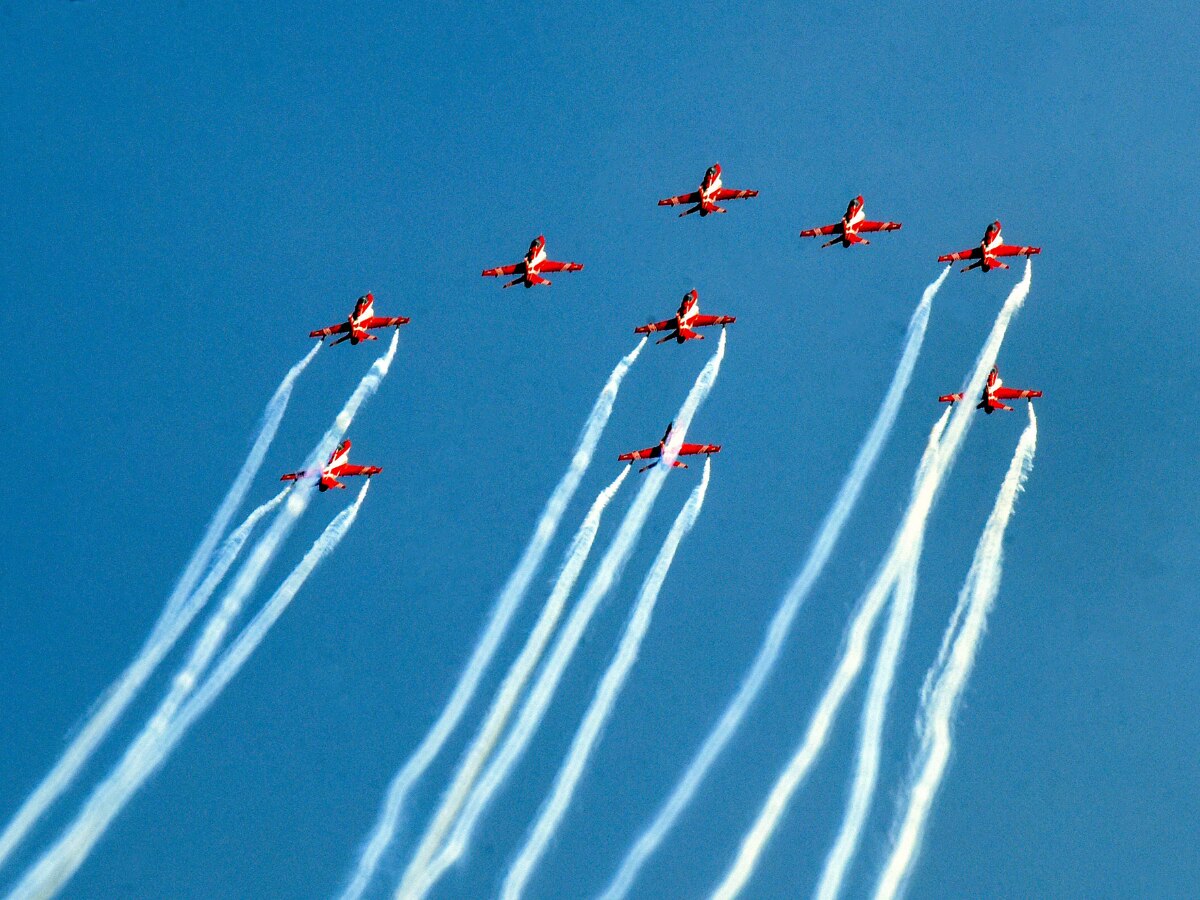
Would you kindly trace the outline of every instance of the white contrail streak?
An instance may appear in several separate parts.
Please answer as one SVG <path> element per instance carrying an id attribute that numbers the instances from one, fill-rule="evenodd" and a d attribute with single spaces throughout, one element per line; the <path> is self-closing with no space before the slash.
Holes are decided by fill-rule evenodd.
<path id="1" fill-rule="evenodd" d="M 910 620 L 924 535 L 922 531 L 915 539 L 916 545 L 910 549 L 908 558 L 901 563 L 895 579 L 895 588 L 889 616 L 864 703 L 858 760 L 844 819 L 834 844 L 827 856 L 815 896 L 820 900 L 833 900 L 840 894 L 846 871 L 858 847 L 862 830 L 876 786 L 882 746 L 882 731 L 886 716 L 886 706 Z"/>
<path id="2" fill-rule="evenodd" d="M 421 743 L 393 778 L 378 818 L 366 842 L 342 896 L 342 900 L 358 900 L 371 881 L 382 857 L 394 838 L 408 794 L 435 758 L 457 725 L 477 690 L 478 684 L 505 634 L 511 619 L 522 602 L 534 573 L 539 567 L 583 475 L 589 466 L 599 439 L 608 421 L 624 377 L 646 344 L 644 337 L 615 367 L 586 420 L 569 466 L 546 504 L 530 541 L 495 602 L 486 628 L 479 640 L 448 702 Z"/>
<path id="3" fill-rule="evenodd" d="M 285 504 L 238 572 L 210 626 L 220 619 L 231 620 L 254 589 L 278 548 L 307 507 L 316 490 L 302 488 L 291 492 Z M 14 897 L 43 896 L 53 893 L 66 882 L 82 862 L 98 834 L 86 843 L 71 840 L 68 830 L 23 878 Z M 399 333 L 397 329 L 387 350 L 373 363 L 306 462 L 305 470 L 316 470 L 349 427 L 362 404 L 375 393 L 389 369 L 397 350 Z M 218 646 L 214 639 L 217 628 L 207 629 L 194 649 L 193 662 L 203 658 L 206 663 Z M 177 677 L 163 706 L 179 702 L 194 686 L 186 679 Z M 299 486 L 311 486 L 311 482 L 303 481 Z"/>
<path id="4" fill-rule="evenodd" d="M 207 709 L 261 641 L 321 560 L 334 550 L 355 520 L 370 484 L 368 479 L 352 505 L 338 514 L 279 588 L 224 654 L 193 696 L 180 707 L 164 701 L 144 730 L 128 749 L 118 765 L 93 793 L 81 812 L 52 851 L 46 855 L 13 891 L 12 898 L 43 897 L 55 893 L 83 860 L 112 820 L 151 774 L 159 768 L 195 719 Z M 176 677 L 176 685 L 186 683 L 195 674 L 186 670 Z"/>
<path id="5" fill-rule="evenodd" d="M 925 290 L 909 322 L 901 358 L 887 392 L 870 429 L 839 492 L 820 527 L 808 557 L 772 619 L 760 649 L 737 692 L 649 826 L 636 839 L 604 893 L 601 900 L 619 900 L 627 895 L 643 866 L 666 837 L 695 794 L 704 778 L 737 730 L 776 665 L 795 617 L 825 566 L 892 429 L 908 387 L 925 336 L 932 300 L 951 269 L 947 267 Z"/>
<path id="6" fill-rule="evenodd" d="M 658 466 L 650 471 L 584 592 L 557 638 L 547 660 L 528 694 L 515 723 L 468 798 L 450 836 L 431 866 L 431 871 L 442 872 L 465 852 L 474 828 L 493 797 L 519 759 L 538 726 L 563 674 L 596 608 L 612 586 L 632 549 L 676 456 L 693 417 L 710 392 L 719 372 L 726 345 L 726 334 L 723 329 L 716 351 L 703 368 L 674 420 L 674 428 Z M 413 895 L 406 890 L 396 892 L 399 898 Z M 426 883 L 419 888 L 421 892 L 429 888 Z"/>
<path id="7" fill-rule="evenodd" d="M 0 835 L 0 868 L 5 864 L 13 851 L 54 801 L 67 789 L 186 627 L 191 618 L 180 614 L 193 592 L 220 539 L 258 471 L 286 410 L 295 382 L 320 349 L 319 342 L 286 375 L 267 404 L 258 432 L 248 455 L 179 579 L 147 641 L 120 677 L 107 688 L 102 700 L 55 765 L 23 803 Z"/>
<path id="8" fill-rule="evenodd" d="M 523 894 L 529 879 L 561 823 L 602 729 L 609 717 L 631 669 L 637 658 L 663 584 L 682 540 L 692 529 L 702 508 L 711 473 L 711 456 L 705 462 L 702 479 L 676 518 L 645 579 L 630 619 L 613 660 L 604 674 L 556 778 L 551 793 L 530 833 L 526 843 L 506 877 L 501 893 L 503 898 L 517 898 Z"/>
<path id="9" fill-rule="evenodd" d="M 850 624 L 842 656 L 810 722 L 804 738 L 770 792 L 756 820 L 743 839 L 734 862 L 713 894 L 714 900 L 728 900 L 738 894 L 750 878 L 792 795 L 803 781 L 826 742 L 831 727 L 847 691 L 863 665 L 869 633 L 903 565 L 923 539 L 925 527 L 942 480 L 956 458 L 976 410 L 969 400 L 979 394 L 1013 316 L 1023 303 L 1031 283 L 1031 265 L 1028 260 L 1022 280 L 1011 291 L 995 321 L 963 388 L 966 400 L 955 405 L 932 460 L 914 485 L 913 497 L 876 578 L 860 602 Z"/>
<path id="10" fill-rule="evenodd" d="M 904 888 L 917 854 L 932 805 L 944 775 L 952 748 L 951 724 L 973 665 L 1000 582 L 1005 531 L 1015 507 L 1016 498 L 1032 468 L 1037 440 L 1037 425 L 1033 405 L 1029 404 L 1029 420 L 980 539 L 950 626 L 953 630 L 961 619 L 962 625 L 948 654 L 932 667 L 928 676 L 935 679 L 932 688 L 923 692 L 922 708 L 918 715 L 920 752 L 907 788 L 907 801 L 890 855 L 885 863 L 875 893 L 876 900 L 890 900 Z"/>
<path id="11" fill-rule="evenodd" d="M 590 553 L 605 509 L 631 470 L 627 465 L 614 480 L 596 498 L 567 550 L 560 573 L 520 655 L 510 668 L 485 718 L 422 838 L 402 880 L 402 892 L 418 882 L 448 832 L 516 706 L 522 690 L 540 659 Z"/>

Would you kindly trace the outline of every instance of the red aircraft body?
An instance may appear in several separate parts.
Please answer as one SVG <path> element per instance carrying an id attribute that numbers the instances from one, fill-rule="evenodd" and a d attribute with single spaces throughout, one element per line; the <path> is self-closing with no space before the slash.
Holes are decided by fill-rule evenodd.
<path id="1" fill-rule="evenodd" d="M 723 213 L 727 211 L 716 204 L 727 200 L 751 198 L 758 195 L 758 190 L 734 190 L 723 188 L 721 180 L 721 166 L 715 163 L 706 173 L 698 191 L 657 201 L 659 206 L 672 206 L 690 204 L 696 204 L 678 215 L 681 217 L 697 212 L 703 217 L 713 213 Z"/>
<path id="2" fill-rule="evenodd" d="M 997 220 L 988 227 L 979 246 L 971 249 L 940 256 L 937 261 L 950 263 L 961 260 L 972 259 L 976 261 L 960 270 L 965 272 L 971 269 L 980 268 L 984 273 L 999 268 L 1008 269 L 1008 264 L 999 261 L 998 257 L 1019 256 L 1032 256 L 1041 252 L 1041 247 L 1006 245 L 1002 243 L 1001 223 Z"/>
<path id="3" fill-rule="evenodd" d="M 369 292 L 358 299 L 346 322 L 310 332 L 310 337 L 323 339 L 328 336 L 336 334 L 345 335 L 332 343 L 335 345 L 348 340 L 354 345 L 366 340 L 377 340 L 377 336 L 368 333 L 368 329 L 391 327 L 399 327 L 410 322 L 409 317 L 375 317 L 373 308 L 374 296 Z"/>
<path id="4" fill-rule="evenodd" d="M 353 465 L 348 463 L 348 453 L 351 447 L 351 441 L 346 439 L 332 453 L 326 465 L 320 470 L 296 472 L 282 475 L 280 481 L 297 481 L 309 478 L 319 478 L 318 488 L 321 493 L 334 488 L 343 489 L 347 486 L 337 479 L 344 477 L 359 476 L 370 477 L 381 472 L 382 467 Z"/>
<path id="5" fill-rule="evenodd" d="M 1003 400 L 1025 399 L 1029 400 L 1042 397 L 1044 392 L 1037 390 L 1027 390 L 1002 387 L 1003 383 L 999 376 L 997 367 L 993 366 L 984 388 L 981 401 L 975 408 L 984 410 L 989 416 L 993 411 L 1002 409 L 1012 411 L 1013 407 L 1003 404 Z M 963 400 L 963 393 L 939 396 L 939 402 L 953 403 Z"/>
<path id="6" fill-rule="evenodd" d="M 525 289 L 536 285 L 550 285 L 551 281 L 543 277 L 540 273 L 565 271 L 566 272 L 581 271 L 585 266 L 574 262 L 560 262 L 549 260 L 546 253 L 544 235 L 539 235 L 532 242 L 523 260 L 515 264 L 483 270 L 482 275 L 486 277 L 496 277 L 504 275 L 517 275 L 518 277 L 502 286 L 507 288 L 523 282 Z"/>
<path id="7" fill-rule="evenodd" d="M 848 248 L 855 244 L 867 244 L 871 242 L 860 235 L 864 232 L 877 232 L 898 230 L 902 227 L 901 223 L 871 221 L 865 220 L 864 201 L 861 194 L 850 202 L 844 215 L 839 223 L 801 231 L 800 237 L 812 237 L 834 235 L 832 239 L 823 244 L 822 249 L 841 242 L 843 247 Z"/>
<path id="8" fill-rule="evenodd" d="M 688 340 L 703 339 L 704 335 L 698 334 L 694 328 L 718 325 L 723 327 L 736 321 L 735 317 L 725 316 L 701 315 L 699 311 L 698 292 L 693 288 L 683 299 L 677 313 L 673 318 L 635 328 L 635 333 L 646 334 L 669 330 L 668 334 L 655 343 L 660 344 L 673 338 L 681 344 Z"/>
<path id="9" fill-rule="evenodd" d="M 673 427 L 673 422 L 667 428 L 660 442 L 655 446 L 623 454 L 618 457 L 619 461 L 627 461 L 631 463 L 645 459 L 652 459 L 656 461 L 641 468 L 638 472 L 643 472 L 657 465 L 657 460 L 662 457 Z M 720 453 L 721 445 L 683 443 L 680 447 L 677 456 Z M 676 459 L 673 463 L 673 467 L 688 468 L 686 464 Z"/>

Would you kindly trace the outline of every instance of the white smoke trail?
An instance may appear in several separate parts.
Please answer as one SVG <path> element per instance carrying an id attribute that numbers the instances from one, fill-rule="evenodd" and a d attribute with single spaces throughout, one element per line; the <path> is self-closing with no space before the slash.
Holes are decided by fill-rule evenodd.
<path id="1" fill-rule="evenodd" d="M 726 345 L 726 334 L 723 329 L 716 351 L 703 368 L 674 420 L 674 428 L 658 466 L 649 472 L 591 580 L 560 633 L 512 728 L 471 793 L 450 836 L 429 870 L 441 873 L 464 853 L 475 826 L 498 789 L 506 780 L 537 728 L 581 637 L 597 607 L 609 590 L 630 554 L 676 456 L 693 417 L 710 392 L 719 372 Z M 413 894 L 406 889 L 397 893 L 397 897 L 409 897 Z M 421 893 L 429 888 L 426 883 L 419 888 Z"/>
<path id="2" fill-rule="evenodd" d="M 320 349 L 317 343 L 305 357 L 291 368 L 269 400 L 251 450 L 169 597 L 149 638 L 123 673 L 107 688 L 102 700 L 60 758 L 21 806 L 0 835 L 0 868 L 6 863 L 12 853 L 53 802 L 67 789 L 186 627 L 178 622 L 180 610 L 191 596 L 220 539 L 258 471 L 286 410 L 295 382 Z"/>
<path id="3" fill-rule="evenodd" d="M 630 619 L 613 660 L 603 676 L 555 781 L 549 798 L 543 806 L 526 842 L 506 877 L 501 893 L 503 898 L 517 898 L 523 894 L 529 879 L 562 821 L 603 726 L 607 721 L 635 661 L 648 628 L 663 583 L 669 571 L 681 541 L 692 529 L 701 511 L 710 479 L 711 461 L 710 456 L 705 462 L 702 479 L 676 518 L 645 579 Z"/>
<path id="4" fill-rule="evenodd" d="M 936 679 L 932 688 L 926 692 L 919 715 L 919 764 L 910 775 L 901 822 L 875 891 L 876 900 L 892 900 L 905 886 L 918 851 L 931 808 L 947 766 L 952 747 L 951 724 L 971 671 L 1001 579 L 1004 535 L 1015 506 L 1016 497 L 1031 470 L 1036 449 L 1037 425 L 1033 404 L 1029 404 L 1029 423 L 1022 435 L 992 511 L 986 523 L 960 596 L 951 628 L 961 619 L 963 624 L 941 669 L 929 671 Z"/>
<path id="5" fill-rule="evenodd" d="M 827 857 L 816 895 L 819 900 L 833 900 L 840 894 L 846 871 L 857 850 L 876 787 L 882 750 L 882 735 L 887 713 L 887 705 L 907 636 L 915 593 L 916 579 L 924 533 L 923 524 L 920 533 L 913 536 L 908 559 L 903 563 L 897 589 L 893 599 L 878 657 L 875 663 L 864 703 L 857 764 L 844 819 L 834 844 Z"/>
<path id="6" fill-rule="evenodd" d="M 876 786 L 881 753 L 882 731 L 886 715 L 886 707 L 903 643 L 906 636 L 916 589 L 918 570 L 923 541 L 923 534 L 916 538 L 916 546 L 911 549 L 909 557 L 900 564 L 889 616 L 864 703 L 858 760 L 844 819 L 834 844 L 827 856 L 816 893 L 817 900 L 833 900 L 840 894 L 846 871 L 858 847 L 862 830 Z"/>
<path id="7" fill-rule="evenodd" d="M 608 421 L 624 377 L 644 347 L 647 339 L 643 338 L 617 365 L 609 377 L 586 420 L 570 465 L 547 502 L 530 541 L 495 602 L 486 628 L 479 640 L 448 702 L 419 746 L 392 779 L 383 807 L 362 850 L 341 900 L 359 900 L 373 877 L 382 857 L 394 838 L 408 794 L 435 758 L 461 719 L 528 588 L 530 582 L 556 533 L 562 517 L 591 461 L 598 441 Z"/>
<path id="8" fill-rule="evenodd" d="M 225 653 L 194 695 L 181 708 L 164 701 L 144 730 L 128 749 L 118 765 L 93 793 L 81 812 L 57 844 L 19 884 L 10 897 L 16 898 L 49 896 L 57 891 L 78 867 L 112 820 L 151 774 L 159 768 L 195 719 L 204 712 L 261 641 L 317 565 L 336 547 L 355 520 L 370 484 L 368 479 L 352 505 L 337 515 L 297 566 Z M 177 686 L 184 683 L 195 674 L 186 670 L 175 679 Z"/>
<path id="9" fill-rule="evenodd" d="M 541 657 L 592 548 L 605 509 L 631 470 L 628 466 L 623 468 L 617 478 L 598 495 L 567 550 L 561 571 L 520 655 L 510 668 L 487 714 L 430 823 L 418 844 L 418 848 L 402 879 L 401 891 L 421 877 L 454 821 L 515 708 L 521 692 Z"/>
<path id="10" fill-rule="evenodd" d="M 909 322 L 901 359 L 877 415 L 834 502 L 821 525 L 809 554 L 771 621 L 761 647 L 737 692 L 649 826 L 638 836 L 602 896 L 602 900 L 619 900 L 627 895 L 644 864 L 657 849 L 691 801 L 707 773 L 732 738 L 777 663 L 793 621 L 824 568 L 891 431 L 904 398 L 925 336 L 932 300 L 951 269 L 947 266 L 935 281 L 926 288 Z"/>
<path id="11" fill-rule="evenodd" d="M 803 780 L 825 744 L 830 729 L 846 693 L 862 667 L 870 631 L 903 565 L 923 539 L 925 526 L 945 474 L 954 463 L 975 411 L 971 402 L 956 403 L 936 453 L 914 488 L 914 495 L 875 580 L 855 611 L 841 658 L 811 720 L 803 740 L 775 784 L 754 823 L 744 837 L 735 860 L 713 895 L 714 900 L 727 900 L 737 895 L 749 880 L 790 799 Z M 1012 317 L 1023 303 L 1031 284 L 1031 265 L 1028 259 L 1023 277 L 1009 295 L 997 317 L 963 388 L 967 399 L 978 395 L 998 352 Z"/>
<path id="12" fill-rule="evenodd" d="M 285 504 L 239 571 L 225 597 L 217 617 L 231 620 L 258 582 L 280 545 L 309 504 L 316 490 L 300 489 L 291 492 Z M 24 876 L 13 897 L 40 896 L 54 892 L 69 878 L 82 862 L 98 834 L 86 843 L 70 840 L 70 832 L 63 835 Z M 362 404 L 375 393 L 389 369 L 397 350 L 399 333 L 397 329 L 387 350 L 373 363 L 306 462 L 305 471 L 318 468 L 347 430 Z M 193 662 L 202 658 L 206 663 L 216 649 L 215 631 L 207 629 L 194 650 Z M 179 703 L 194 686 L 188 678 L 176 678 L 163 706 Z"/>

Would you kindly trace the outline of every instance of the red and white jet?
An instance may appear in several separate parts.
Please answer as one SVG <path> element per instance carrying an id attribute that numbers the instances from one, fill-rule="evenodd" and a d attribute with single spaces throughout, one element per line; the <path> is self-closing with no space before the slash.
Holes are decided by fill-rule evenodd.
<path id="1" fill-rule="evenodd" d="M 839 223 L 801 231 L 800 237 L 812 237 L 834 235 L 832 239 L 822 245 L 823 249 L 839 242 L 847 249 L 855 244 L 867 244 L 871 242 L 860 236 L 862 232 L 875 232 L 899 230 L 903 224 L 895 222 L 866 221 L 863 196 L 859 195 L 850 202 L 844 215 Z"/>
<path id="2" fill-rule="evenodd" d="M 983 409 L 989 416 L 993 411 L 1002 409 L 1012 411 L 1013 407 L 1007 405 L 1000 401 L 1006 400 L 1025 399 L 1029 400 L 1042 397 L 1044 392 L 1037 390 L 1028 390 L 1003 387 L 1003 383 L 999 376 L 997 367 L 993 366 L 984 388 L 981 401 L 977 404 L 976 409 Z M 939 396 L 939 402 L 950 403 L 961 401 L 964 397 L 963 393 Z"/>
<path id="3" fill-rule="evenodd" d="M 526 289 L 536 285 L 550 285 L 551 281 L 540 275 L 545 272 L 570 272 L 583 270 L 584 265 L 573 262 L 560 262 L 549 260 L 545 248 L 545 235 L 539 235 L 532 242 L 523 260 L 515 264 L 483 270 L 482 277 L 496 277 L 504 275 L 517 275 L 518 277 L 502 286 L 507 288 L 523 282 Z"/>
<path id="4" fill-rule="evenodd" d="M 1006 245 L 1002 243 L 1001 223 L 997 220 L 988 227 L 979 246 L 971 249 L 940 256 L 937 261 L 949 263 L 961 260 L 972 259 L 977 261 L 960 270 L 965 272 L 971 269 L 980 268 L 985 272 L 1000 268 L 1007 269 L 1008 265 L 999 261 L 998 257 L 1019 256 L 1032 256 L 1041 252 L 1041 247 Z"/>
<path id="5" fill-rule="evenodd" d="M 309 478 L 319 478 L 318 488 L 321 493 L 334 488 L 343 489 L 347 486 L 337 479 L 344 477 L 359 476 L 370 477 L 381 472 L 382 467 L 353 465 L 348 463 L 348 453 L 351 447 L 351 441 L 346 439 L 334 450 L 325 466 L 319 470 L 296 472 L 282 475 L 280 481 L 297 481 Z"/>
<path id="6" fill-rule="evenodd" d="M 673 423 L 670 423 L 657 446 L 622 454 L 618 457 L 619 461 L 627 461 L 631 463 L 645 459 L 651 459 L 656 460 L 638 470 L 639 474 L 657 465 L 664 452 L 666 444 L 672 431 Z M 676 456 L 682 456 L 720 453 L 721 445 L 683 443 Z M 673 467 L 688 468 L 686 464 L 676 459 L 673 463 Z"/>
<path id="7" fill-rule="evenodd" d="M 655 343 L 659 344 L 674 339 L 681 344 L 688 340 L 703 339 L 704 335 L 698 334 L 694 328 L 718 325 L 723 327 L 736 321 L 735 317 L 725 316 L 700 315 L 698 301 L 698 292 L 693 288 L 683 299 L 675 317 L 659 322 L 649 324 L 635 328 L 635 333 L 644 334 L 670 330 L 668 334 Z"/>
<path id="8" fill-rule="evenodd" d="M 659 206 L 672 206 L 688 204 L 696 205 L 678 215 L 681 217 L 697 212 L 703 217 L 713 213 L 725 213 L 725 209 L 716 204 L 727 200 L 751 198 L 758 195 L 758 190 L 734 190 L 723 188 L 721 180 L 721 168 L 719 164 L 715 164 L 707 170 L 698 191 L 657 201 Z"/>
<path id="9" fill-rule="evenodd" d="M 328 336 L 336 334 L 346 335 L 331 343 L 335 345 L 348 340 L 354 345 L 366 340 L 377 340 L 377 336 L 368 333 L 368 329 L 391 327 L 399 327 L 410 322 L 409 317 L 375 317 L 373 308 L 374 296 L 369 292 L 357 300 L 354 308 L 346 322 L 310 332 L 310 337 L 323 339 Z"/>

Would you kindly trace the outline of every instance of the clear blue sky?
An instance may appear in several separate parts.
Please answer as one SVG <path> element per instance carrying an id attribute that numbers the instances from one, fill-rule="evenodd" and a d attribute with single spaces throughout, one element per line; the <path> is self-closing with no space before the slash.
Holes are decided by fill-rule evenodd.
<path id="1" fill-rule="evenodd" d="M 1011 242 L 1041 245 L 1029 302 L 1011 329 L 999 363 L 1008 383 L 1042 389 L 1038 461 L 1009 533 L 1005 581 L 958 725 L 958 746 L 912 887 L 912 896 L 1193 896 L 1200 881 L 1196 609 L 1200 499 L 1196 364 L 1197 14 L 1195 3 L 932 4 L 917 12 L 876 4 L 700 4 L 663 11 L 519 4 L 482 11 L 473 4 L 13 2 L 0 2 L 0 173 L 7 475 L 0 490 L 0 816 L 6 818 L 49 766 L 91 703 L 136 650 L 242 458 L 263 404 L 314 328 L 335 322 L 370 288 L 382 315 L 411 315 L 392 374 L 354 427 L 355 461 L 385 466 L 348 541 L 312 580 L 239 678 L 119 820 L 68 889 L 68 897 L 325 897 L 339 885 L 393 772 L 431 723 L 568 455 L 588 407 L 638 324 L 668 315 L 693 286 L 706 312 L 736 315 L 723 374 L 691 437 L 724 444 L 702 519 L 682 548 L 639 663 L 533 890 L 538 897 L 582 896 L 601 887 L 736 685 L 874 414 L 897 358 L 904 326 L 941 253 L 970 246 L 995 217 Z M 643 897 L 692 897 L 713 884 L 805 723 L 853 604 L 895 527 L 939 393 L 956 389 L 1015 273 L 954 275 L 937 298 L 910 400 L 832 566 L 799 619 L 785 664 L 689 815 L 638 884 Z M 914 700 L 1025 416 L 977 420 L 932 523 L 912 633 L 889 725 L 882 785 L 851 891 L 873 878 L 909 752 Z M 491 892 L 551 780 L 656 545 L 698 474 L 672 475 L 623 584 L 600 614 L 551 714 L 467 863 L 443 883 L 443 897 Z M 765 856 L 754 897 L 809 892 L 841 816 L 861 692 L 854 693 L 830 748 Z M 566 528 L 616 471 L 615 454 L 654 441 L 714 345 L 649 347 L 630 376 Z M 251 502 L 271 496 L 275 474 L 296 467 L 380 345 L 325 349 L 303 378 Z M 515 260 L 544 231 L 552 257 L 587 264 L 547 290 L 502 290 L 478 271 Z M 905 223 L 864 249 L 820 251 L 796 232 L 834 220 L 859 191 L 871 216 Z M 722 217 L 678 219 L 654 200 L 691 189 L 714 160 L 730 186 L 761 190 Z M 275 566 L 282 574 L 348 496 L 321 496 Z M 460 734 L 415 797 L 418 816 L 427 815 L 463 744 Z M 119 733 L 126 738 L 161 689 L 157 684 Z M 545 596 L 546 570 L 519 625 Z"/>

